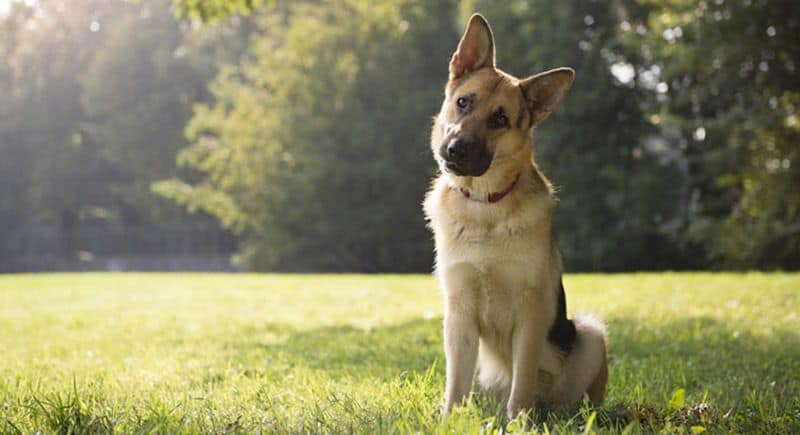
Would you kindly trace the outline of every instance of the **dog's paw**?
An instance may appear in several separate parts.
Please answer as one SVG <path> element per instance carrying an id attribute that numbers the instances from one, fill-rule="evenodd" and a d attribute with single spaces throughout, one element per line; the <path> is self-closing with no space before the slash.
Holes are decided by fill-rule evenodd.
<path id="1" fill-rule="evenodd" d="M 507 404 L 506 409 L 507 417 L 511 420 L 517 419 L 526 420 L 531 413 L 531 409 L 529 405 L 524 405 L 520 403 L 511 401 Z"/>

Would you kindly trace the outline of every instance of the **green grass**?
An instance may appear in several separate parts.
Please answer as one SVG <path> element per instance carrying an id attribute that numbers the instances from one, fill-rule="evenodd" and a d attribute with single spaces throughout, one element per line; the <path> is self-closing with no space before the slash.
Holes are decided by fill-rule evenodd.
<path id="1" fill-rule="evenodd" d="M 669 274 L 569 275 L 565 282 L 570 310 L 592 311 L 608 320 L 610 335 L 610 384 L 604 405 L 594 409 L 587 404 L 573 410 L 534 414 L 529 422 L 505 420 L 500 406 L 481 394 L 449 418 L 441 416 L 444 357 L 441 348 L 441 301 L 434 279 L 427 276 L 226 275 L 218 274 L 77 274 L 0 276 L 0 432 L 250 432 L 469 433 L 526 430 L 544 432 L 701 432 L 800 433 L 800 274 Z"/>

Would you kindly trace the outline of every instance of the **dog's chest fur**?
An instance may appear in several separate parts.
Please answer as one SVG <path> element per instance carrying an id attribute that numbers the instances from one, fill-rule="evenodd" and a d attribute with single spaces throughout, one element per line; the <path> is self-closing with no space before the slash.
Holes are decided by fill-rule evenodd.
<path id="1" fill-rule="evenodd" d="M 532 304 L 550 297 L 551 292 L 542 287 L 541 283 L 550 283 L 556 266 L 552 263 L 552 248 L 550 234 L 550 216 L 554 201 L 549 193 L 540 191 L 530 178 L 526 177 L 514 193 L 500 202 L 492 204 L 468 200 L 459 192 L 449 187 L 444 179 L 437 180 L 425 201 L 425 210 L 435 234 L 436 248 L 436 269 L 444 291 L 447 310 L 457 310 L 474 315 L 482 339 L 504 348 L 517 320 L 525 317 L 524 311 L 529 311 Z M 549 323 L 552 319 L 541 319 Z"/>

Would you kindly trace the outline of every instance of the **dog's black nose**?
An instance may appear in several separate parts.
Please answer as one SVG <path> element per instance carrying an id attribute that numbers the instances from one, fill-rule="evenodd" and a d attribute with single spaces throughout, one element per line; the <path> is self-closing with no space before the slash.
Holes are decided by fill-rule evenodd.
<path id="1" fill-rule="evenodd" d="M 451 140 L 446 147 L 447 157 L 452 160 L 459 160 L 464 159 L 467 155 L 467 145 L 465 141 L 456 138 Z"/>

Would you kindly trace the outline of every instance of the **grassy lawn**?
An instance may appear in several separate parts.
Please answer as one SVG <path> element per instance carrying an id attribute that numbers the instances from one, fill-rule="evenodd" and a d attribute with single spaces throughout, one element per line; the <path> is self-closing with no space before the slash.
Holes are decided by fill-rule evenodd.
<path id="1" fill-rule="evenodd" d="M 440 294 L 430 276 L 225 275 L 221 274 L 68 274 L 0 276 L 0 433 L 31 432 L 250 432 L 469 433 L 524 430 L 559 432 L 596 431 L 601 433 L 627 431 L 800 433 L 800 274 L 668 274 L 570 275 L 565 281 L 570 310 L 591 311 L 608 320 L 610 333 L 610 385 L 603 407 L 534 414 L 531 425 L 504 419 L 499 405 L 478 394 L 471 405 L 444 419 L 439 412 L 444 381 Z"/>

